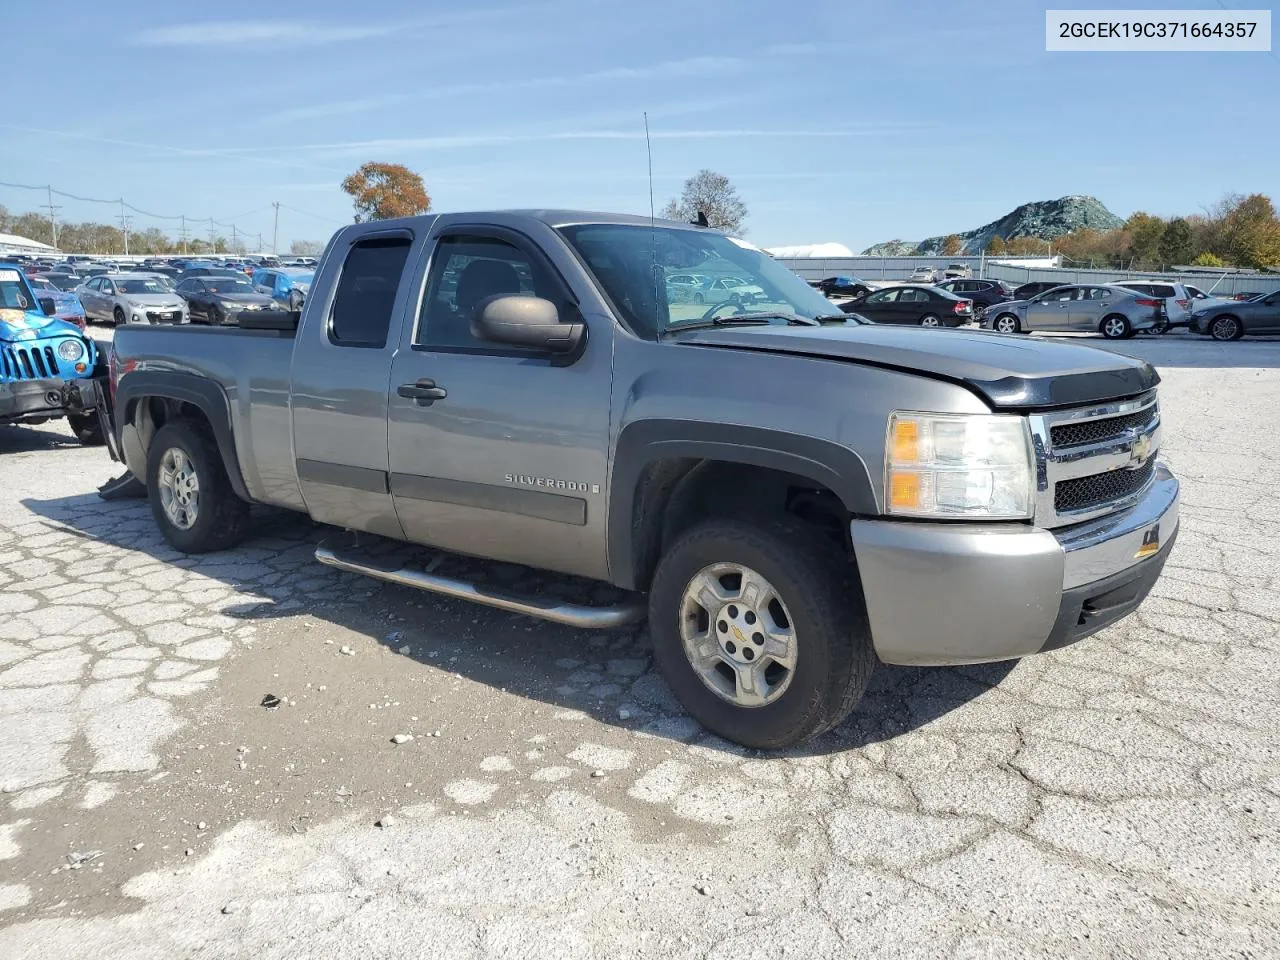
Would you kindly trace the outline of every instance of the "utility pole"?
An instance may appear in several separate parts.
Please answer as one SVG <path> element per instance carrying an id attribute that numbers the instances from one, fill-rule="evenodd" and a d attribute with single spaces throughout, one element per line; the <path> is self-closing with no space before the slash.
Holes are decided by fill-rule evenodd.
<path id="1" fill-rule="evenodd" d="M 182 252 L 184 256 L 187 254 L 187 244 L 188 232 L 185 223 L 185 215 L 180 215 L 181 221 L 181 234 Z"/>
<path id="2" fill-rule="evenodd" d="M 233 253 L 237 252 L 237 229 L 234 223 L 232 225 L 232 233 L 231 252 Z"/>
<path id="3" fill-rule="evenodd" d="M 212 253 L 216 252 L 216 241 L 215 243 L 216 234 L 215 223 L 212 217 L 209 217 L 209 224 L 210 252 Z"/>
<path id="4" fill-rule="evenodd" d="M 273 234 L 272 255 L 278 255 L 278 225 L 280 202 L 273 202 L 274 212 Z"/>
<path id="5" fill-rule="evenodd" d="M 120 219 L 124 243 L 124 254 L 127 258 L 129 254 L 129 231 L 131 219 L 126 213 L 123 198 L 120 201 L 121 212 Z"/>
<path id="6" fill-rule="evenodd" d="M 47 207 L 49 211 L 49 217 L 51 229 L 52 246 L 56 248 L 58 245 L 58 229 L 56 215 L 61 208 L 53 204 L 51 186 L 47 186 L 47 196 L 48 200 Z"/>

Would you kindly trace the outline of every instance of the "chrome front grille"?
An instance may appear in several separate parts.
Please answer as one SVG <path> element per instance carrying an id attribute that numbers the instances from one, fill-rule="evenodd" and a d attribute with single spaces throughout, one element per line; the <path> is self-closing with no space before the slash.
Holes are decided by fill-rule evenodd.
<path id="1" fill-rule="evenodd" d="M 1036 464 L 1036 524 L 1050 529 L 1092 519 L 1127 507 L 1141 499 L 1153 481 L 1161 437 L 1161 417 L 1155 390 L 1133 399 L 1075 409 L 1037 414 L 1030 418 Z"/>

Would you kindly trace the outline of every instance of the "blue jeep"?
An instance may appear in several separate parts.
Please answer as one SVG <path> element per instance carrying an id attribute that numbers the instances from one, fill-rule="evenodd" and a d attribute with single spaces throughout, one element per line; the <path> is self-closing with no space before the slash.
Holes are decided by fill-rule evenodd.
<path id="1" fill-rule="evenodd" d="M 74 324 L 56 318 L 57 306 L 51 298 L 38 299 L 20 266 L 0 262 L 0 424 L 37 424 L 64 416 L 81 443 L 94 444 L 105 442 L 97 407 L 104 399 L 105 373 L 95 343 Z"/>

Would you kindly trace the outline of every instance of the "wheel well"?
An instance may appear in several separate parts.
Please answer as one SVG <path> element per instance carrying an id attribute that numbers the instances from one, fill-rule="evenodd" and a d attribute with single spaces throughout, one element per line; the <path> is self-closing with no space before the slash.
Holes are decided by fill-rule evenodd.
<path id="1" fill-rule="evenodd" d="M 851 559 L 853 555 L 848 530 L 850 513 L 835 492 L 807 478 L 770 468 L 724 461 L 687 458 L 661 458 L 647 465 L 641 475 L 633 504 L 632 533 L 633 566 L 636 586 L 646 590 L 663 552 L 674 539 L 695 524 L 710 517 L 757 519 L 784 516 L 797 517 L 814 527 L 816 533 L 840 544 Z"/>
<path id="2" fill-rule="evenodd" d="M 149 451 L 153 437 L 158 430 L 167 423 L 177 419 L 189 419 L 201 424 L 212 434 L 212 425 L 208 417 L 200 407 L 190 402 L 159 396 L 139 397 L 131 403 L 124 419 L 125 423 L 132 424 L 136 429 L 144 458 Z"/>

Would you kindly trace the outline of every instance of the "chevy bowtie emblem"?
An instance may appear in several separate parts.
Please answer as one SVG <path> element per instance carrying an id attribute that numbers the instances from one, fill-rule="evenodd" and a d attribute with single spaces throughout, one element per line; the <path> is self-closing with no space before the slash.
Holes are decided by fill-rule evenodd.
<path id="1" fill-rule="evenodd" d="M 1148 459 L 1151 443 L 1150 437 L 1145 435 L 1136 439 L 1130 451 L 1130 461 L 1133 466 L 1140 466 Z"/>

